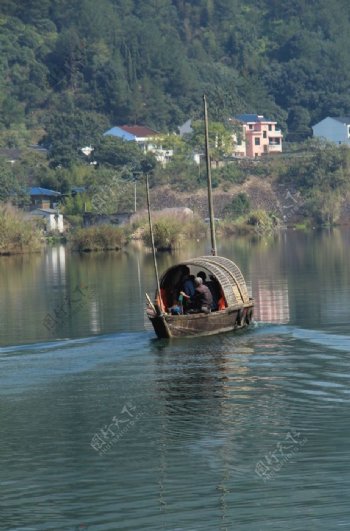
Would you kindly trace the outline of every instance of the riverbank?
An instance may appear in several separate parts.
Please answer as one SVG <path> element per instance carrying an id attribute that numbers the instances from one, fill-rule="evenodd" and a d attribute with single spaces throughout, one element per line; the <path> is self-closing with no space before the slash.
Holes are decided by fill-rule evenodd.
<path id="1" fill-rule="evenodd" d="M 26 218 L 25 213 L 9 204 L 0 205 L 0 255 L 21 254 L 19 253 L 35 252 L 39 251 L 42 245 L 40 229 L 30 220 Z"/>
<path id="2" fill-rule="evenodd" d="M 325 153 L 329 148 L 321 150 L 321 146 L 302 157 L 276 158 L 230 164 L 214 171 L 212 196 L 215 216 L 219 221 L 216 227 L 218 237 L 229 237 L 236 234 L 263 234 L 277 231 L 283 228 L 308 228 L 350 224 L 350 214 L 348 180 L 348 152 Z M 189 242 L 193 242 L 205 239 L 208 233 L 208 203 L 206 183 L 193 173 L 169 176 L 158 171 L 154 176 L 150 192 L 156 247 L 160 250 L 179 248 Z M 106 216 L 107 224 L 102 227 L 95 225 L 90 228 L 82 228 L 86 204 L 81 200 L 74 213 L 69 202 L 62 201 L 60 209 L 64 216 L 66 229 L 65 237 L 72 250 L 83 251 L 120 250 L 132 239 L 140 239 L 146 246 L 150 246 L 144 187 L 141 183 L 134 190 L 135 194 L 133 206 L 137 209 L 137 215 L 130 216 L 130 206 L 125 207 L 126 219 L 130 218 L 129 223 L 116 226 L 114 218 Z M 12 219 L 10 228 L 6 226 L 6 220 L 2 219 L 0 253 L 9 254 L 34 251 L 45 243 L 50 244 L 52 237 L 37 225 L 36 228 L 23 221 L 23 216 L 18 209 L 18 222 Z M 98 206 L 111 209 L 111 192 L 122 191 L 114 181 L 109 186 L 106 200 Z M 92 188 L 87 188 L 84 197 L 93 204 Z M 23 229 L 18 232 L 20 224 Z"/>

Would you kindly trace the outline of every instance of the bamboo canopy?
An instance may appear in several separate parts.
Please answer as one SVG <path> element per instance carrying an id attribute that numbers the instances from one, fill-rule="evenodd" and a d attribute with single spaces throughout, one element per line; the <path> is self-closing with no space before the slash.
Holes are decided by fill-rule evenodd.
<path id="1" fill-rule="evenodd" d="M 220 284 L 227 302 L 228 306 L 240 304 L 249 303 L 249 296 L 246 284 L 243 276 L 240 270 L 236 264 L 227 258 L 218 256 L 203 256 L 197 258 L 191 259 L 185 262 L 180 263 L 168 269 L 162 276 L 160 280 L 160 287 L 166 287 L 167 281 L 171 276 L 171 273 L 186 266 L 190 267 L 192 266 L 199 269 L 206 269 L 210 274 L 214 275 Z"/>

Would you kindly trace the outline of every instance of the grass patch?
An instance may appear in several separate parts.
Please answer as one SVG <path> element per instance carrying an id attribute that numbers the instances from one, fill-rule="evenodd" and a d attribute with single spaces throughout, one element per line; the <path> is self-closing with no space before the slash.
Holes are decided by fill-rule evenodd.
<path id="1" fill-rule="evenodd" d="M 240 217 L 233 221 L 227 218 L 222 221 L 217 229 L 221 237 L 227 237 L 236 234 L 244 235 L 245 234 L 267 234 L 274 231 L 280 227 L 280 222 L 276 216 L 261 209 L 252 211 L 248 214 Z"/>
<path id="2" fill-rule="evenodd" d="M 305 231 L 309 231 L 312 227 L 312 225 L 308 219 L 307 221 L 303 222 L 296 223 L 293 227 L 296 230 Z"/>
<path id="3" fill-rule="evenodd" d="M 72 233 L 69 240 L 72 250 L 82 252 L 99 251 L 116 250 L 120 250 L 124 241 L 123 231 L 119 228 L 108 225 L 100 225 L 85 228 L 81 228 Z"/>
<path id="4" fill-rule="evenodd" d="M 12 254 L 28 252 L 36 252 L 40 250 L 42 246 L 41 230 L 36 225 L 34 221 L 28 220 L 25 216 L 25 214 L 13 206 L 8 204 L 0 205 L 0 254 Z"/>
<path id="5" fill-rule="evenodd" d="M 170 212 L 161 211 L 152 213 L 152 221 L 155 247 L 160 251 L 165 250 L 172 250 L 180 247 L 184 242 L 193 241 L 197 241 L 207 236 L 207 224 L 198 216 L 193 214 L 189 215 L 182 211 L 176 212 L 176 208 Z M 134 217 L 132 224 L 133 232 L 139 232 L 141 227 L 142 240 L 147 247 L 151 247 L 151 238 L 149 228 L 147 214 Z"/>

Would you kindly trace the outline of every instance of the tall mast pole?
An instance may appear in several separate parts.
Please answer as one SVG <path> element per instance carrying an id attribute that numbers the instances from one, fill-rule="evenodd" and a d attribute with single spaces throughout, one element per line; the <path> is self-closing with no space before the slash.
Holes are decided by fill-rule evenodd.
<path id="1" fill-rule="evenodd" d="M 209 143 L 208 120 L 207 103 L 205 94 L 203 96 L 204 110 L 205 132 L 205 150 L 206 162 L 207 176 L 208 198 L 209 216 L 211 237 L 212 255 L 215 256 L 217 255 L 214 215 L 213 207 L 212 194 L 211 169 L 210 157 L 209 148 Z"/>
<path id="2" fill-rule="evenodd" d="M 146 174 L 146 188 L 148 215 L 151 240 L 152 251 L 153 255 L 154 267 L 157 286 L 157 290 L 159 298 L 160 300 L 160 285 L 158 271 L 154 241 L 153 229 L 152 222 L 150 204 L 149 191 L 149 187 L 148 174 Z"/>

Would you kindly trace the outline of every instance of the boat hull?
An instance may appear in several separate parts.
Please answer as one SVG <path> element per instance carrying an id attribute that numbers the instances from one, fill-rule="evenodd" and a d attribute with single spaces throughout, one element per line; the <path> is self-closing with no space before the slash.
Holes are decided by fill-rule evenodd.
<path id="1" fill-rule="evenodd" d="M 251 323 L 253 316 L 253 312 L 254 304 L 252 299 L 250 302 L 240 306 L 232 306 L 220 311 L 212 312 L 208 314 L 203 313 L 180 315 L 159 314 L 161 315 L 147 314 L 153 326 L 155 332 L 158 338 L 180 338 L 200 336 L 206 336 L 241 329 Z"/>

